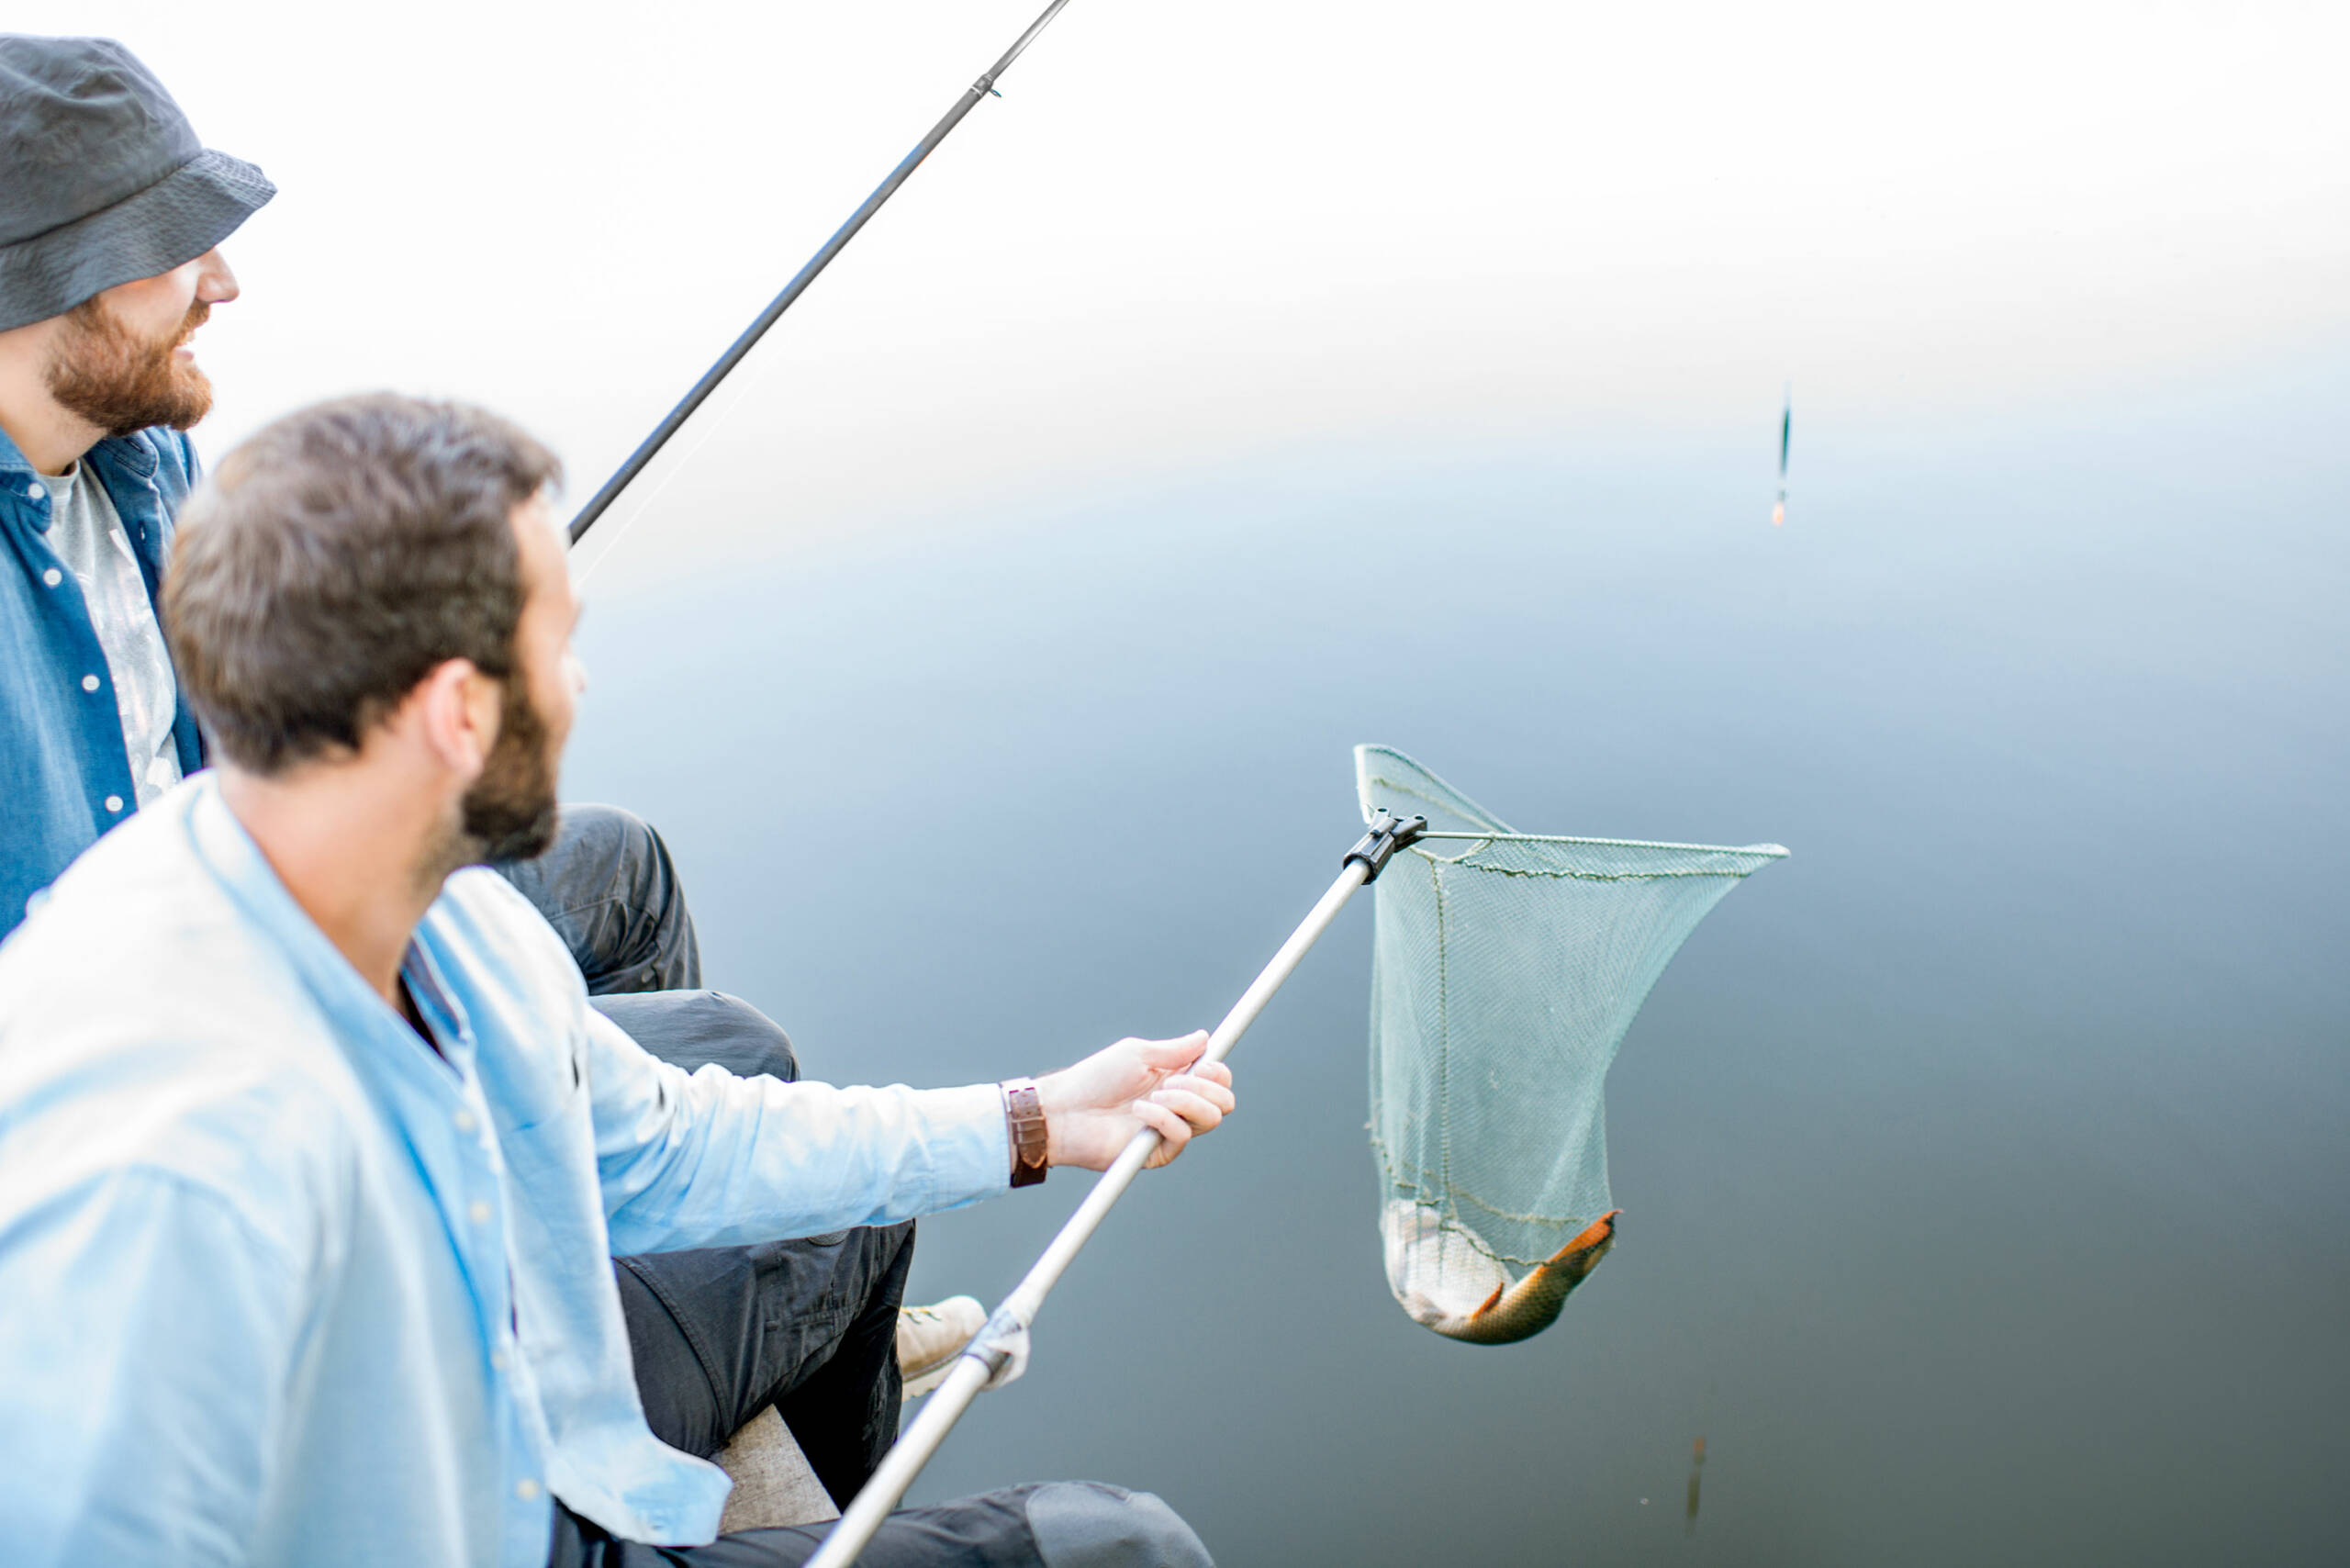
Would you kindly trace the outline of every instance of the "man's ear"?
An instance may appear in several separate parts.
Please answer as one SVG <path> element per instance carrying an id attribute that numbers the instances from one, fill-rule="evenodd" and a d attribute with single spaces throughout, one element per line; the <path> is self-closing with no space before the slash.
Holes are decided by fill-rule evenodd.
<path id="1" fill-rule="evenodd" d="M 499 682 L 481 673 L 468 659 L 449 659 L 433 667 L 412 689 L 395 718 L 395 726 L 405 728 L 447 768 L 469 783 L 481 774 L 497 739 L 502 713 L 502 691 Z"/>

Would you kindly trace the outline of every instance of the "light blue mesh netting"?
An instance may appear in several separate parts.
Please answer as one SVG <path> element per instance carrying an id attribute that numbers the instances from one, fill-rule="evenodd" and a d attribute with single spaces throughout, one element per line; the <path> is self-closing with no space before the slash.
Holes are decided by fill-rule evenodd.
<path id="1" fill-rule="evenodd" d="M 1367 821 L 1379 809 L 1427 817 L 1431 833 L 1395 857 L 1374 885 L 1376 908 L 1371 1039 L 1371 1138 L 1382 1177 L 1382 1228 L 1392 1289 L 1414 1319 L 1458 1338 L 1519 1338 L 1547 1324 L 1581 1271 L 1559 1282 L 1516 1332 L 1505 1332 L 1497 1292 L 1541 1295 L 1534 1274 L 1610 1213 L 1603 1093 L 1604 1077 L 1645 997 L 1691 929 L 1741 879 L 1786 852 L 1775 845 L 1735 848 L 1520 834 L 1399 751 L 1370 745 L 1357 747 L 1359 798 Z M 1606 1236 L 1579 1269 L 1595 1265 Z"/>

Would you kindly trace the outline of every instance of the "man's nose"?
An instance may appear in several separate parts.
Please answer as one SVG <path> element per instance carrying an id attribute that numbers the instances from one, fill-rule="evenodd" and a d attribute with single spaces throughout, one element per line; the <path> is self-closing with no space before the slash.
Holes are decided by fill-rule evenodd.
<path id="1" fill-rule="evenodd" d="M 196 298 L 208 305 L 232 301 L 239 297 L 241 290 L 234 274 L 220 251 L 217 247 L 201 258 Z"/>

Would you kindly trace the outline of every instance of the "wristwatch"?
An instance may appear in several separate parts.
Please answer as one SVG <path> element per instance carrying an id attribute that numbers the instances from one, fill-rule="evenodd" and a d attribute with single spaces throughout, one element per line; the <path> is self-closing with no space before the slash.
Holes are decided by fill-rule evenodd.
<path id="1" fill-rule="evenodd" d="M 1006 1081 L 1001 1086 L 1004 1095 L 1013 1164 L 1010 1184 L 1013 1189 L 1043 1182 L 1046 1175 L 1047 1128 L 1035 1080 L 1024 1077 Z"/>

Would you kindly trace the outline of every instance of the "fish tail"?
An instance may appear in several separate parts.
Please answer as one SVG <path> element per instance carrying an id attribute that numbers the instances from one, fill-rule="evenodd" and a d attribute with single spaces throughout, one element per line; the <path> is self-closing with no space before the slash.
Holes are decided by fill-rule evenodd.
<path id="1" fill-rule="evenodd" d="M 1620 1208 L 1609 1211 L 1568 1242 L 1546 1261 L 1545 1267 L 1569 1262 L 1578 1252 L 1585 1251 L 1612 1241 L 1615 1230 L 1615 1221 L 1621 1212 Z"/>

